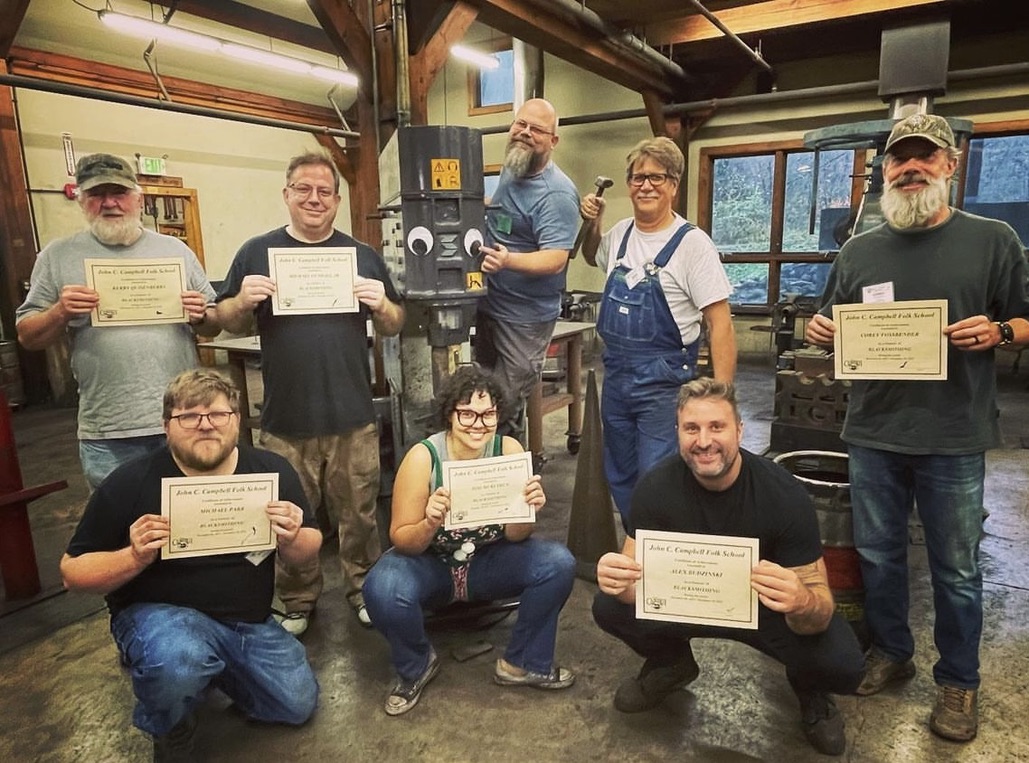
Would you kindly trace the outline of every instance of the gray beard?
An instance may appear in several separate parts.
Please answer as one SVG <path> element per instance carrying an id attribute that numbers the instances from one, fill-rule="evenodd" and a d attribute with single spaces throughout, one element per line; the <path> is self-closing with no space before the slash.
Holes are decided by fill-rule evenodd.
<path id="1" fill-rule="evenodd" d="M 930 180 L 928 187 L 914 194 L 902 192 L 896 186 L 897 181 L 884 187 L 880 205 L 886 220 L 895 228 L 902 229 L 926 227 L 941 209 L 949 206 L 949 181 L 943 177 L 935 180 Z"/>
<path id="2" fill-rule="evenodd" d="M 535 155 L 531 148 L 522 143 L 515 141 L 509 141 L 504 160 L 504 167 L 513 175 L 517 178 L 523 178 L 533 173 L 535 161 Z"/>
<path id="3" fill-rule="evenodd" d="M 130 218 L 122 218 L 118 220 L 110 220 L 99 216 L 89 223 L 91 231 L 95 237 L 105 245 L 114 246 L 129 246 L 138 240 L 142 232 L 142 226 L 138 221 Z"/>

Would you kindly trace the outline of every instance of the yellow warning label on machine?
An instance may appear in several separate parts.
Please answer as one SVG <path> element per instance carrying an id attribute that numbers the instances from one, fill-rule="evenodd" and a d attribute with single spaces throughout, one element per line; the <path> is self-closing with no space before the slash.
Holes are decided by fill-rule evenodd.
<path id="1" fill-rule="evenodd" d="M 449 158 L 431 159 L 431 178 L 432 190 L 460 190 L 461 186 L 460 160 Z"/>
<path id="2" fill-rule="evenodd" d="M 479 271 L 474 271 L 466 273 L 466 290 L 471 291 L 484 289 L 483 274 Z"/>

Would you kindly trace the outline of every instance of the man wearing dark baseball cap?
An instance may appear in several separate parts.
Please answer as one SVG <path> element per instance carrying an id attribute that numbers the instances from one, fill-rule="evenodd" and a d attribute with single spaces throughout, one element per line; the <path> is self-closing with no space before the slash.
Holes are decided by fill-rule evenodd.
<path id="1" fill-rule="evenodd" d="M 32 271 L 30 291 L 16 313 L 18 339 L 27 350 L 42 350 L 67 335 L 70 342 L 72 369 L 79 387 L 78 433 L 82 466 L 87 481 L 94 490 L 117 465 L 162 446 L 164 438 L 160 401 L 169 378 L 197 365 L 194 333 L 210 336 L 219 332 L 212 306 L 215 294 L 195 254 L 178 239 L 143 229 L 141 218 L 143 197 L 131 164 L 118 156 L 100 153 L 83 156 L 76 165 L 77 198 L 90 229 L 49 243 L 40 253 Z M 182 264 L 187 288 L 182 293 L 181 322 L 125 325 L 93 325 L 91 318 L 101 304 L 100 293 L 86 285 L 87 262 L 101 260 L 147 263 L 170 258 Z"/>
<path id="2" fill-rule="evenodd" d="M 1006 223 L 965 213 L 950 206 L 950 185 L 960 157 L 953 132 L 943 116 L 918 113 L 896 123 L 884 147 L 882 211 L 887 222 L 846 242 L 834 263 L 820 310 L 806 328 L 806 341 L 832 347 L 836 326 L 830 318 L 834 304 L 947 300 L 946 380 L 853 380 L 842 438 L 847 443 L 855 544 L 860 555 L 866 595 L 865 608 L 871 643 L 859 695 L 871 695 L 914 676 L 914 639 L 908 620 L 908 516 L 915 504 L 924 528 L 935 604 L 934 637 L 938 657 L 932 669 L 938 693 L 930 717 L 930 730 L 948 740 L 969 741 L 978 730 L 979 646 L 982 628 L 982 572 L 979 560 L 986 450 L 999 446 L 994 346 L 1029 343 L 1029 268 L 1017 235 Z"/>
<path id="3" fill-rule="evenodd" d="M 130 189 L 138 189 L 135 173 L 130 164 L 119 157 L 113 155 L 99 153 L 81 157 L 76 165 L 76 181 L 80 194 L 101 185 L 115 185 Z"/>

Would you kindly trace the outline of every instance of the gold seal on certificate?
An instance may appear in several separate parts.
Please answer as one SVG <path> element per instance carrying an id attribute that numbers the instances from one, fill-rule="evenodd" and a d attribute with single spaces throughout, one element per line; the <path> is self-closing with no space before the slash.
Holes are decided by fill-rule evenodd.
<path id="1" fill-rule="evenodd" d="M 104 258 L 88 258 L 84 260 L 87 287 L 99 292 L 99 301 L 91 316 L 91 326 L 118 326 L 179 323 L 188 322 L 188 316 L 182 302 L 182 292 L 187 289 L 184 260 L 175 258 L 133 259 Z"/>
<path id="2" fill-rule="evenodd" d="M 836 331 L 834 339 L 834 369 L 836 379 L 921 380 L 947 380 L 948 339 L 943 330 L 948 323 L 948 305 L 946 300 L 924 300 L 893 302 L 834 305 L 832 309 Z"/>
<path id="3" fill-rule="evenodd" d="M 275 283 L 275 292 L 272 298 L 273 315 L 347 313 L 357 312 L 360 306 L 353 292 L 357 273 L 357 253 L 354 247 L 297 247 L 268 248 L 269 276 Z"/>
<path id="4" fill-rule="evenodd" d="M 161 551 L 162 560 L 231 553 L 244 553 L 273 550 L 276 546 L 276 538 L 265 510 L 268 503 L 278 499 L 278 474 L 274 472 L 223 476 L 162 478 L 161 515 L 169 518 L 171 538 Z"/>
<path id="5" fill-rule="evenodd" d="M 444 520 L 444 529 L 469 528 L 490 524 L 527 523 L 535 522 L 535 510 L 524 499 L 525 486 L 532 474 L 531 452 L 524 452 L 490 458 L 442 462 L 443 486 L 448 488 L 451 495 L 450 508 Z"/>
<path id="6" fill-rule="evenodd" d="M 755 630 L 758 628 L 758 595 L 751 587 L 751 569 L 759 560 L 758 540 L 754 538 L 641 530 L 637 530 L 635 539 L 636 561 L 642 566 L 642 578 L 637 585 L 636 600 L 636 618 Z"/>

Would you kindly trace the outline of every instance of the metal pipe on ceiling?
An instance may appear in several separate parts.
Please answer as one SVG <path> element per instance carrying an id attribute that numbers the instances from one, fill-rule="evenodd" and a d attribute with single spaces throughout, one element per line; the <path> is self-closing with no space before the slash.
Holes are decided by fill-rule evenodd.
<path id="1" fill-rule="evenodd" d="M 360 133 L 321 125 L 307 124 L 229 111 L 126 94 L 97 90 L 72 84 L 9 74 L 0 74 L 0 84 L 8 86 L 136 106 L 192 115 L 289 130 L 328 135 L 351 139 L 360 139 Z"/>
<path id="2" fill-rule="evenodd" d="M 584 24 L 595 32 L 604 36 L 607 41 L 625 49 L 660 69 L 663 74 L 682 81 L 690 81 L 690 77 L 680 66 L 629 32 L 610 24 L 593 11 L 581 4 L 576 0 L 528 0 L 529 3 L 549 12 L 558 12 L 565 17 Z"/>
<path id="3" fill-rule="evenodd" d="M 759 66 L 774 78 L 776 75 L 771 65 L 761 56 L 760 52 L 754 50 L 730 29 L 698 0 L 688 0 L 693 7 L 730 40 L 740 48 Z"/>
<path id="4" fill-rule="evenodd" d="M 867 80 L 858 82 L 756 94 L 669 104 L 663 107 L 662 113 L 667 116 L 695 113 L 727 108 L 823 98 L 831 98 L 859 94 L 869 91 L 878 91 L 879 80 Z M 1029 76 L 1029 62 L 953 71 L 947 74 L 948 83 L 1012 76 Z M 604 112 L 585 115 L 562 117 L 560 123 L 562 127 L 647 117 L 648 113 L 644 108 Z M 483 135 L 506 133 L 509 129 L 509 124 L 479 129 Z"/>

